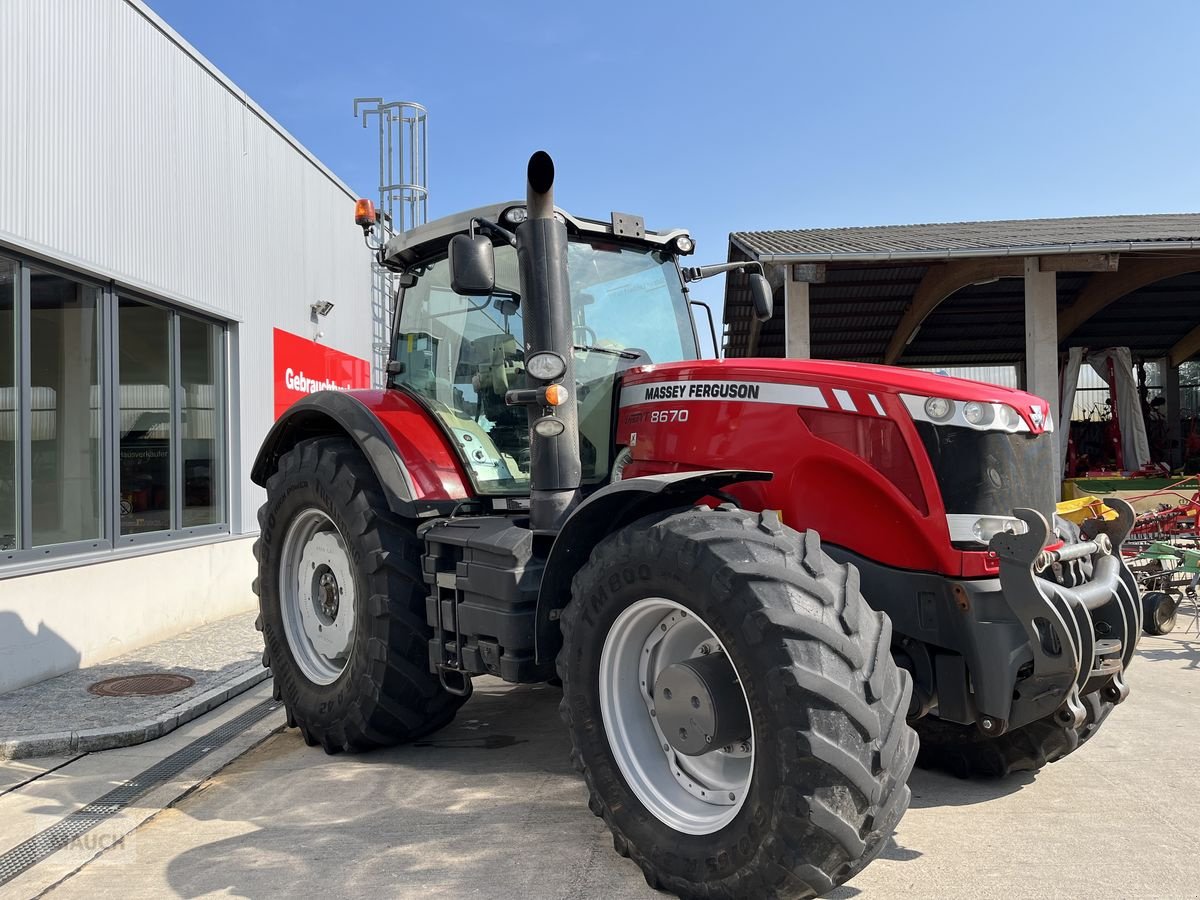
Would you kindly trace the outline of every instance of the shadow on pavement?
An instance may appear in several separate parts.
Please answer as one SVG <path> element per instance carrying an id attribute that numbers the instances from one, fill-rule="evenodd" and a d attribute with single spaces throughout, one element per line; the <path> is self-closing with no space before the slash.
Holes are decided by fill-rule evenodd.
<path id="1" fill-rule="evenodd" d="M 1036 776 L 1033 772 L 1019 772 L 1004 778 L 988 778 L 966 779 L 940 772 L 915 768 L 908 782 L 913 796 L 909 808 L 916 809 L 953 806 L 964 806 L 987 802 L 1015 793 L 1034 783 Z"/>
<path id="2" fill-rule="evenodd" d="M 588 812 L 585 788 L 569 764 L 569 743 L 557 715 L 558 690 L 541 686 L 515 688 L 500 694 L 478 691 L 452 724 L 423 742 L 382 751 L 328 757 L 317 748 L 306 748 L 295 730 L 282 732 L 217 775 L 176 807 L 179 814 L 163 822 L 173 847 L 190 828 L 196 838 L 166 865 L 171 891 L 185 897 L 226 893 L 239 896 L 461 896 L 498 891 L 504 896 L 591 897 L 597 865 L 615 875 L 616 897 L 654 897 L 635 865 L 616 856 L 604 824 Z M 155 834 L 144 828 L 139 847 L 150 846 Z"/>
<path id="3" fill-rule="evenodd" d="M 557 897 L 655 897 L 632 863 L 615 855 L 606 827 L 587 810 L 585 788 L 569 764 L 569 742 L 556 712 L 559 690 L 541 686 L 478 692 L 453 723 L 424 742 L 388 750 L 330 757 L 303 745 L 296 731 L 284 731 L 222 772 L 177 807 L 178 816 L 162 825 L 176 835 L 191 828 L 196 840 L 166 865 L 171 890 L 187 897 L 226 892 L 242 896 L 311 894 L 413 896 L 461 896 L 496 889 L 510 896 Z M 1033 781 L 1032 775 L 976 783 L 918 769 L 912 776 L 913 808 L 981 803 L 1019 790 Z M 923 855 L 890 839 L 878 858 L 906 863 Z M 830 896 L 848 898 L 859 892 L 849 884 Z"/>
<path id="4" fill-rule="evenodd" d="M 1200 668 L 1200 640 L 1181 638 L 1173 642 L 1175 646 L 1165 647 L 1147 647 L 1143 644 L 1139 650 L 1139 657 L 1153 661 L 1183 661 L 1189 663 L 1183 668 L 1190 669 Z"/>

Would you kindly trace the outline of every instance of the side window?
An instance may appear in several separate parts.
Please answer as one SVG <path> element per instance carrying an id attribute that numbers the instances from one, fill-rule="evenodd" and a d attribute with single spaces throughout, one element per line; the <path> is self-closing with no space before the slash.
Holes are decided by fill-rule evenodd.
<path id="1" fill-rule="evenodd" d="M 525 408 L 507 406 L 503 399 L 508 389 L 523 384 L 523 330 L 519 307 L 510 297 L 517 283 L 515 250 L 500 246 L 496 251 L 498 292 L 490 297 L 463 297 L 450 290 L 448 264 L 444 259 L 431 264 L 405 294 L 392 356 L 394 367 L 391 383 L 404 385 L 424 397 L 455 438 L 471 468 L 477 486 L 483 493 L 512 493 L 529 489 L 529 436 Z"/>

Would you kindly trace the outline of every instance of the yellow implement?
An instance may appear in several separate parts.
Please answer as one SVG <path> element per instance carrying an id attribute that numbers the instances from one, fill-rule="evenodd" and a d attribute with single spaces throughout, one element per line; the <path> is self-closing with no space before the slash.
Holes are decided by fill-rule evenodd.
<path id="1" fill-rule="evenodd" d="M 1117 513 L 1105 505 L 1101 499 L 1091 496 L 1085 496 L 1074 499 L 1063 501 L 1056 504 L 1056 510 L 1057 514 L 1077 525 L 1081 524 L 1088 519 L 1101 517 L 1107 520 L 1113 520 L 1117 518 Z"/>

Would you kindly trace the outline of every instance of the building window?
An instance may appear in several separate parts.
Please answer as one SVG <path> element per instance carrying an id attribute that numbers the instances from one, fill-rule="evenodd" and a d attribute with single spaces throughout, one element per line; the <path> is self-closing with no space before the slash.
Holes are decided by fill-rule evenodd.
<path id="1" fill-rule="evenodd" d="M 188 527 L 211 525 L 224 521 L 224 456 L 220 449 L 224 446 L 223 331 L 218 326 L 185 316 L 179 316 L 179 352 L 183 402 L 181 451 L 183 470 L 183 526 Z"/>
<path id="2" fill-rule="evenodd" d="M 119 426 L 120 534 L 127 535 L 171 530 L 173 524 L 172 445 L 172 312 L 122 296 L 119 301 L 118 342 Z"/>
<path id="3" fill-rule="evenodd" d="M 31 486 L 32 546 L 37 547 L 100 539 L 103 535 L 101 508 L 101 443 L 95 430 L 89 427 L 93 409 L 100 409 L 100 289 L 48 272 L 32 268 L 29 275 L 30 402 L 28 446 Z"/>
<path id="4" fill-rule="evenodd" d="M 15 261 L 0 258 L 0 551 L 14 550 L 17 546 L 18 528 L 17 487 L 19 483 L 18 448 L 19 402 L 18 379 L 18 354 L 16 310 L 16 288 L 20 269 Z"/>
<path id="5" fill-rule="evenodd" d="M 113 290 L 14 257 L 0 257 L 0 567 L 69 554 L 228 531 L 224 326 L 146 299 L 118 294 Z"/>

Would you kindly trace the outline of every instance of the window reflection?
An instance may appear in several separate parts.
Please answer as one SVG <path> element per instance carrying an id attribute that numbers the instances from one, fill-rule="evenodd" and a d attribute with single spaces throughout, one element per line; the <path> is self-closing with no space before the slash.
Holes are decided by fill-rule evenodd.
<path id="1" fill-rule="evenodd" d="M 16 288 L 19 270 L 15 261 L 0 259 L 0 551 L 16 549 L 19 535 L 17 498 L 19 479 L 17 452 L 19 395 L 17 382 Z"/>
<path id="2" fill-rule="evenodd" d="M 98 428 L 100 403 L 99 290 L 53 273 L 30 270 L 30 465 L 32 478 L 31 515 L 34 547 L 102 537 L 100 493 L 101 451 Z"/>
<path id="3" fill-rule="evenodd" d="M 216 326 L 186 317 L 180 317 L 180 366 L 183 391 L 182 428 L 183 488 L 183 525 L 187 527 L 219 523 L 224 519 L 223 474 L 220 470 L 223 414 L 223 387 L 221 383 L 221 330 Z"/>
<path id="4" fill-rule="evenodd" d="M 125 535 L 167 530 L 171 528 L 172 490 L 171 467 L 171 315 L 168 310 L 122 297 L 119 304 L 118 377 L 119 390 L 120 534 Z"/>

